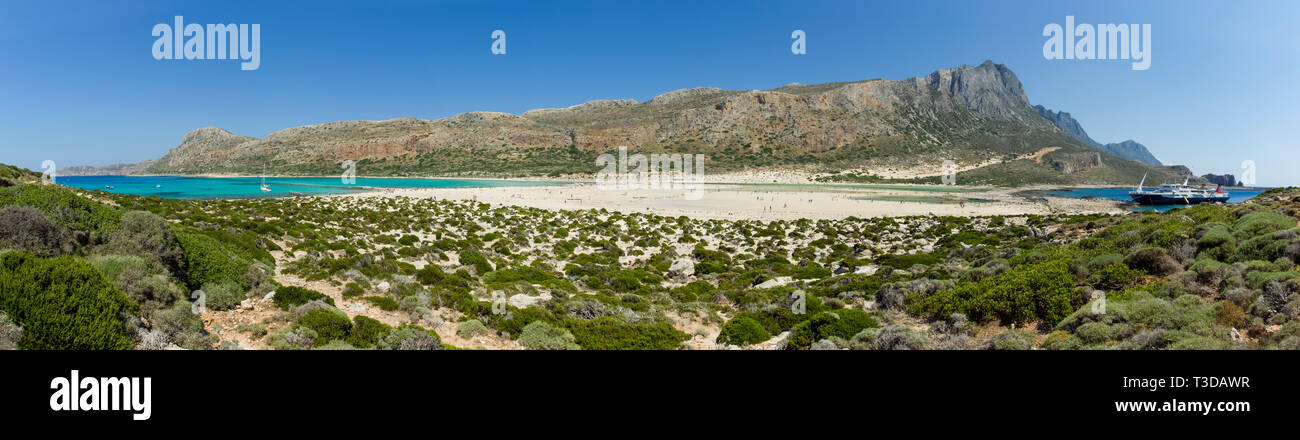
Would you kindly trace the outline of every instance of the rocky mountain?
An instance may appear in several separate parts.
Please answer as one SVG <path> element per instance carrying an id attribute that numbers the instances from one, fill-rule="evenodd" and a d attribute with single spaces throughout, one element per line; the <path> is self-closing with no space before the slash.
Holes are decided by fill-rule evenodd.
<path id="1" fill-rule="evenodd" d="M 1207 174 L 1200 177 L 1212 184 L 1227 186 L 1242 186 L 1235 176 L 1231 174 L 1218 175 L 1214 174 Z"/>
<path id="2" fill-rule="evenodd" d="M 1035 105 L 1034 109 L 1043 117 L 1053 123 L 1069 136 L 1087 145 L 1115 156 L 1156 166 L 1162 166 L 1161 162 L 1150 153 L 1144 145 L 1132 140 L 1128 140 L 1118 143 L 1101 144 L 1090 137 L 1078 121 L 1073 118 L 1069 113 L 1062 111 L 1053 111 L 1040 105 Z"/>
<path id="3" fill-rule="evenodd" d="M 1041 116 L 1050 121 L 1071 137 L 1089 146 L 1100 149 L 1102 145 L 1091 138 L 1083 128 L 1080 123 L 1071 116 L 1071 114 L 1063 111 L 1053 111 L 1040 105 L 1035 105 L 1034 108 Z"/>
<path id="4" fill-rule="evenodd" d="M 1162 163 L 1152 155 L 1144 145 L 1132 140 L 1127 140 L 1122 142 L 1105 144 L 1099 149 L 1116 156 L 1152 165 L 1162 165 Z"/>
<path id="5" fill-rule="evenodd" d="M 155 162 L 153 159 L 136 163 L 125 163 L 100 166 L 75 166 L 60 168 L 56 171 L 58 175 L 67 176 L 100 176 L 123 175 L 140 174 Z"/>
<path id="6" fill-rule="evenodd" d="M 904 80 L 878 79 L 810 85 L 794 84 L 766 91 L 695 88 L 669 92 L 643 102 L 631 100 L 600 100 L 564 108 L 532 110 L 521 115 L 476 112 L 435 120 L 408 118 L 379 121 L 350 121 L 289 128 L 260 139 L 240 136 L 212 127 L 197 130 L 142 172 L 163 174 L 260 173 L 264 167 L 274 175 L 332 175 L 340 172 L 340 162 L 354 160 L 360 175 L 426 176 L 487 175 L 508 176 L 595 173 L 595 157 L 627 145 L 632 153 L 674 152 L 707 155 L 709 173 L 779 168 L 817 173 L 850 170 L 924 168 L 952 159 L 961 166 L 978 168 L 965 183 L 1095 183 L 1136 181 L 1144 173 L 1174 176 L 1181 170 L 1135 163 L 1077 141 L 1034 108 L 1012 70 L 989 61 L 977 66 L 959 66 Z"/>

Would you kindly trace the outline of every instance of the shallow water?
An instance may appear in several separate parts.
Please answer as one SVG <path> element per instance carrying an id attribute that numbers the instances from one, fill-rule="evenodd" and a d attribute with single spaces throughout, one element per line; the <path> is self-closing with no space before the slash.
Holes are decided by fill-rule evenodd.
<path id="1" fill-rule="evenodd" d="M 1044 191 L 1049 195 L 1064 197 L 1083 198 L 1088 196 L 1117 200 L 1127 202 L 1132 201 L 1127 192 L 1134 190 L 1130 188 L 1075 188 Z M 1231 190 L 1228 203 L 1238 203 L 1249 199 L 1263 192 L 1262 190 Z M 1194 205 L 1156 205 L 1152 206 L 1137 206 L 1131 209 L 1135 211 L 1146 211 L 1150 210 L 1163 211 L 1180 208 L 1185 208 Z"/>
<path id="2" fill-rule="evenodd" d="M 69 176 L 56 178 L 59 184 L 89 190 L 102 190 L 117 193 L 191 200 L 282 197 L 297 195 L 329 195 L 355 193 L 380 188 L 470 188 L 487 187 L 560 185 L 564 182 L 519 181 L 515 180 L 435 179 L 403 178 L 357 178 L 355 184 L 345 186 L 340 178 L 314 177 L 267 177 L 266 182 L 272 191 L 266 192 L 260 190 L 261 177 L 189 177 L 167 176 Z"/>

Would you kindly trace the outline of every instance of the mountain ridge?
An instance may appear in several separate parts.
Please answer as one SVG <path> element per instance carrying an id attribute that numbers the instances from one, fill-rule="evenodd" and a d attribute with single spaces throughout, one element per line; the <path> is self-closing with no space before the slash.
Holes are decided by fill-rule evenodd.
<path id="1" fill-rule="evenodd" d="M 1040 115 L 1052 122 L 1073 138 L 1087 145 L 1119 157 L 1152 165 L 1159 166 L 1163 165 L 1145 146 L 1131 139 L 1116 143 L 1101 144 L 1090 137 L 1079 122 L 1072 117 L 1070 113 L 1062 111 L 1053 111 L 1041 105 L 1034 106 Z"/>
<path id="2" fill-rule="evenodd" d="M 740 172 L 765 169 L 799 169 L 810 173 L 929 166 L 951 159 L 959 164 L 994 163 L 971 183 L 1013 183 L 1018 175 L 1028 166 L 1030 179 L 1020 183 L 1090 183 L 1135 180 L 1143 173 L 1175 174 L 1181 171 L 1165 167 L 1142 167 L 1074 139 L 1032 106 L 1022 84 L 1008 67 L 988 61 L 976 66 L 962 65 L 903 80 L 874 79 L 810 85 L 792 84 L 769 90 L 728 90 L 706 86 L 669 91 L 642 102 L 631 100 L 594 100 L 568 107 L 535 109 L 523 113 L 471 112 L 440 119 L 399 118 L 380 121 L 342 121 L 287 128 L 257 139 L 210 126 L 187 133 L 183 141 L 140 172 L 152 174 L 257 174 L 263 168 L 282 175 L 337 174 L 340 161 L 355 160 L 362 175 L 421 176 L 509 176 L 587 174 L 595 172 L 594 157 L 623 145 L 642 153 L 676 152 L 708 155 L 712 172 Z M 1013 159 L 1047 147 L 1058 148 L 1031 165 Z"/>

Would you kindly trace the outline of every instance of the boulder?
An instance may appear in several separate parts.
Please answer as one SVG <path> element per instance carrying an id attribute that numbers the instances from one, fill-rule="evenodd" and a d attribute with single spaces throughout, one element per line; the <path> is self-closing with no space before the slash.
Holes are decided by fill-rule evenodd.
<path id="1" fill-rule="evenodd" d="M 684 259 L 679 259 L 673 262 L 668 271 L 668 274 L 673 277 L 687 277 L 692 276 L 695 272 L 694 262 L 690 259 L 682 258 Z"/>

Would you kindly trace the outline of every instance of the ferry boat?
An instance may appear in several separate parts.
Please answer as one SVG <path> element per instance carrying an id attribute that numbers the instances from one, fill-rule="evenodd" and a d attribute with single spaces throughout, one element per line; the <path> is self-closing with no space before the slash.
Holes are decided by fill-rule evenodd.
<path id="1" fill-rule="evenodd" d="M 1182 184 L 1162 184 L 1158 187 L 1150 190 L 1143 189 L 1146 175 L 1144 175 L 1136 190 L 1128 192 L 1134 203 L 1145 205 L 1191 205 L 1203 203 L 1226 202 L 1230 194 L 1221 190 L 1221 184 L 1212 190 L 1203 185 L 1199 187 L 1188 185 L 1189 178 Z"/>

